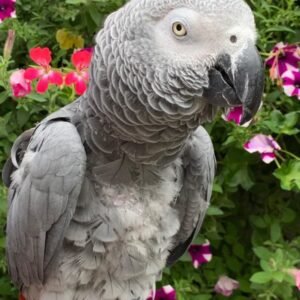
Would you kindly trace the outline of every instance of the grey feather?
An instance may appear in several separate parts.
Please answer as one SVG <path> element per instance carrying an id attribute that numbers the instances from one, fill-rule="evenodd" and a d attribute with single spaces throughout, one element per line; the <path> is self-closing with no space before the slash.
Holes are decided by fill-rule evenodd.
<path id="1" fill-rule="evenodd" d="M 210 201 L 216 165 L 213 147 L 211 140 L 204 128 L 200 127 L 192 135 L 187 143 L 183 158 L 184 168 L 185 173 L 183 186 L 175 206 L 180 213 L 181 226 L 174 240 L 174 246 L 168 258 L 168 265 L 174 264 L 183 254 L 186 251 L 193 239 L 198 233 L 200 229 Z"/>
<path id="2" fill-rule="evenodd" d="M 9 210 L 7 228 L 7 255 L 12 278 L 16 284 L 21 285 L 43 284 L 47 274 L 47 270 L 61 247 L 64 233 L 73 215 L 85 170 L 86 155 L 80 138 L 74 126 L 67 122 L 58 121 L 50 123 L 42 123 L 35 131 L 18 169 L 13 175 L 13 180 L 10 189 L 13 194 Z M 72 185 L 66 184 L 68 176 L 72 178 Z"/>

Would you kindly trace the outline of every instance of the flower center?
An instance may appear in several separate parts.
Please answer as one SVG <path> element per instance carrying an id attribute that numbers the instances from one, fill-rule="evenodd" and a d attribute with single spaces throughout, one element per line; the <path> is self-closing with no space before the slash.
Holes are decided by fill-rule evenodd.
<path id="1" fill-rule="evenodd" d="M 5 11 L 6 10 L 6 6 L 2 5 L 0 5 L 0 11 Z"/>
<path id="2" fill-rule="evenodd" d="M 280 50 L 278 56 L 279 59 L 281 59 L 285 57 L 286 56 L 286 52 L 285 54 L 284 50 Z"/>

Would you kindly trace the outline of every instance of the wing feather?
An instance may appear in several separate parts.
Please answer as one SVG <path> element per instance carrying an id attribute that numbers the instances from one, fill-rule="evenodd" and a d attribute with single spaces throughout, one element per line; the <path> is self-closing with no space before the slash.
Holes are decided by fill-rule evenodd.
<path id="1" fill-rule="evenodd" d="M 13 280 L 18 286 L 29 286 L 33 284 L 43 284 L 48 272 L 52 267 L 61 246 L 66 231 L 74 212 L 85 172 L 86 154 L 79 135 L 76 129 L 71 123 L 61 120 L 53 121 L 40 124 L 33 133 L 21 162 L 16 166 L 17 170 L 12 175 L 12 180 L 9 190 L 9 208 L 7 224 L 7 254 L 10 272 Z"/>
<path id="2" fill-rule="evenodd" d="M 169 266 L 175 263 L 185 252 L 191 243 L 194 237 L 198 234 L 205 216 L 210 201 L 214 177 L 215 171 L 215 159 L 213 146 L 210 137 L 203 127 L 199 127 L 192 135 L 187 143 L 183 158 L 184 169 L 183 182 L 183 186 L 178 199 L 176 205 L 181 221 L 181 226 L 179 231 L 174 240 L 174 246 L 168 258 L 167 265 Z"/>

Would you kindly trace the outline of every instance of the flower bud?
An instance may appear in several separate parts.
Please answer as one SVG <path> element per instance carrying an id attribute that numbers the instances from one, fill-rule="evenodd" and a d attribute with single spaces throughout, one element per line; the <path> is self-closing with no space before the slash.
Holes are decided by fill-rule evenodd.
<path id="1" fill-rule="evenodd" d="M 8 32 L 7 38 L 4 47 L 3 56 L 5 60 L 9 60 L 10 59 L 14 44 L 15 40 L 15 31 L 10 29 Z"/>

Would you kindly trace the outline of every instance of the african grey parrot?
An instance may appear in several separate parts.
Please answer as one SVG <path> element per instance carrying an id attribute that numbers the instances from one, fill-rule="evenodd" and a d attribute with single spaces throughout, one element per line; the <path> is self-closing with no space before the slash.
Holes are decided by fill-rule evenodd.
<path id="1" fill-rule="evenodd" d="M 9 208 L 7 226 L 7 256 L 11 276 L 27 300 L 141 300 L 146 299 L 166 265 L 171 265 L 183 254 L 200 228 L 210 201 L 215 167 L 214 152 L 210 137 L 201 125 L 213 118 L 218 107 L 243 106 L 243 123 L 252 118 L 260 106 L 263 87 L 263 74 L 261 61 L 255 46 L 256 34 L 253 13 L 243 0 L 131 0 L 125 6 L 108 17 L 102 30 L 98 33 L 90 73 L 90 82 L 87 92 L 73 103 L 50 115 L 33 129 L 26 132 L 17 139 L 3 173 L 5 182 L 9 187 Z"/>

